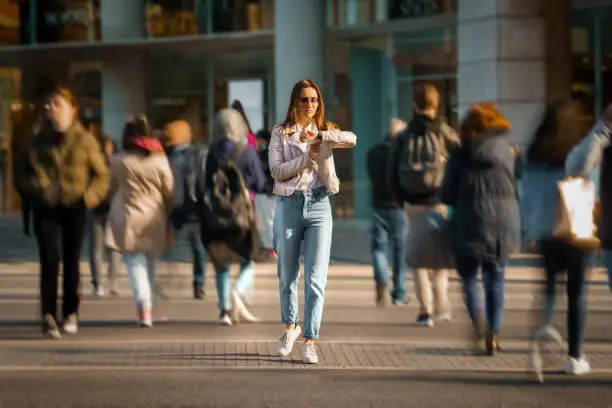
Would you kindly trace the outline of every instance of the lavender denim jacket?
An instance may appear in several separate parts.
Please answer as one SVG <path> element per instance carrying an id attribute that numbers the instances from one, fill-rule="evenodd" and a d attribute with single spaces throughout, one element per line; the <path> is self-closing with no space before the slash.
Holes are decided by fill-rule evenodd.
<path id="1" fill-rule="evenodd" d="M 269 164 L 272 178 L 275 180 L 273 192 L 277 195 L 284 196 L 291 196 L 295 191 L 303 171 L 308 168 L 316 167 L 321 180 L 327 188 L 329 194 L 336 194 L 339 190 L 339 181 L 336 174 L 334 161 L 332 153 L 332 148 L 353 148 L 356 144 L 356 135 L 350 131 L 332 130 L 322 131 L 321 149 L 315 160 L 316 166 L 310 159 L 306 143 L 300 143 L 298 133 L 285 134 L 286 125 L 278 125 L 272 131 L 270 143 L 268 148 Z"/>

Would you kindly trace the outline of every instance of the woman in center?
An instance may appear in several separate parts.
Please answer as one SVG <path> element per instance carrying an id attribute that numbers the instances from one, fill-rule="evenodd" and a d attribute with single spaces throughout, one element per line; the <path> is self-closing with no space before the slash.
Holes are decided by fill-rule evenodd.
<path id="1" fill-rule="evenodd" d="M 353 148 L 356 143 L 356 136 L 351 132 L 338 130 L 332 122 L 325 120 L 323 101 L 318 87 L 313 80 L 300 80 L 293 88 L 285 121 L 273 129 L 269 147 L 269 163 L 271 175 L 275 181 L 273 193 L 278 196 L 274 224 L 274 248 L 278 256 L 277 270 L 279 281 L 281 316 L 284 330 L 277 347 L 278 354 L 283 357 L 288 356 L 291 352 L 295 341 L 302 331 L 298 323 L 298 297 L 297 290 L 300 266 L 300 249 L 304 241 L 304 280 L 305 284 L 304 341 L 302 358 L 305 363 L 316 364 L 318 359 L 314 342 L 319 336 L 330 255 L 333 221 L 329 197 L 339 191 L 339 181 L 336 175 L 332 148 Z"/>

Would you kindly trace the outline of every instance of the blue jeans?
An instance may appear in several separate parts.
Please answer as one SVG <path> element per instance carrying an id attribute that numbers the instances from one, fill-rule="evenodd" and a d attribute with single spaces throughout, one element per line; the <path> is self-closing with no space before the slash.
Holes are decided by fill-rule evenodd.
<path id="1" fill-rule="evenodd" d="M 278 256 L 277 271 L 279 282 L 281 314 L 281 321 L 287 325 L 297 323 L 299 317 L 298 310 L 298 296 L 297 292 L 300 267 L 300 249 L 302 241 L 304 242 L 304 276 L 305 288 L 304 323 L 304 339 L 318 339 L 324 304 L 324 295 L 327 279 L 332 237 L 333 221 L 329 196 L 325 188 L 319 188 L 309 192 L 296 191 L 292 196 L 282 196 L 278 198 L 274 222 L 274 248 Z"/>
<path id="2" fill-rule="evenodd" d="M 220 310 L 227 311 L 231 309 L 230 292 L 231 292 L 230 273 L 230 265 L 228 265 L 224 268 L 216 269 L 216 283 L 218 298 L 218 306 Z M 240 295 L 242 295 L 249 291 L 252 287 L 254 278 L 254 263 L 251 261 L 247 262 L 241 262 L 240 267 L 240 272 L 233 289 Z"/>
<path id="3" fill-rule="evenodd" d="M 406 291 L 405 287 L 406 273 L 405 257 L 407 234 L 408 231 L 406 214 L 403 209 L 375 208 L 373 213 L 372 222 L 372 242 L 371 246 L 372 256 L 372 261 L 374 269 L 374 278 L 377 284 L 387 286 L 389 275 L 388 273 L 389 267 L 387 256 L 387 250 L 390 239 L 392 247 L 393 273 L 393 289 L 391 293 L 393 300 L 402 301 L 406 300 Z"/>
<path id="4" fill-rule="evenodd" d="M 603 256 L 604 267 L 607 269 L 608 279 L 608 284 L 611 289 L 612 287 L 612 250 L 605 250 Z"/>
<path id="5" fill-rule="evenodd" d="M 495 333 L 499 333 L 501 328 L 505 296 L 505 270 L 507 261 L 491 262 L 482 262 L 471 257 L 465 257 L 457 260 L 457 271 L 462 279 L 464 298 L 468 313 L 473 323 L 477 323 L 481 312 L 478 303 L 477 289 L 476 286 L 479 267 L 482 269 L 482 276 L 485 295 L 485 308 L 488 327 Z"/>
<path id="6" fill-rule="evenodd" d="M 203 287 L 205 285 L 207 265 L 207 255 L 200 236 L 200 227 L 199 223 L 189 223 L 184 225 L 183 229 L 176 231 L 176 235 L 179 236 L 185 233 L 193 256 L 193 282 Z M 170 257 L 172 260 L 177 261 L 178 251 L 178 242 L 177 245 L 169 251 L 170 252 L 165 255 Z"/>

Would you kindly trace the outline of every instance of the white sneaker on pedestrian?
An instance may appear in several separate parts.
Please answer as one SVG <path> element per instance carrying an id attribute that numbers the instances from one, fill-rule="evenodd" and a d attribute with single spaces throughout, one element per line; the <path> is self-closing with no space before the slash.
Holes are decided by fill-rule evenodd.
<path id="1" fill-rule="evenodd" d="M 572 357 L 568 357 L 566 363 L 566 374 L 571 375 L 583 375 L 589 373 L 591 370 L 590 364 L 588 362 L 583 356 L 578 359 Z"/>
<path id="2" fill-rule="evenodd" d="M 232 326 L 232 321 L 228 312 L 226 311 L 222 311 L 218 320 L 218 323 L 223 326 Z"/>
<path id="3" fill-rule="evenodd" d="M 531 349 L 530 362 L 531 368 L 535 374 L 538 382 L 543 383 L 544 380 L 543 375 L 543 367 L 542 348 L 540 339 L 534 339 L 533 344 L 532 342 Z"/>
<path id="4" fill-rule="evenodd" d="M 434 326 L 434 322 L 430 315 L 425 313 L 420 313 L 417 318 L 415 322 L 413 324 L 414 326 L 423 327 L 432 327 Z"/>
<path id="5" fill-rule="evenodd" d="M 316 351 L 316 347 L 314 343 L 315 342 L 305 342 L 303 346 L 302 361 L 306 364 L 318 364 L 318 356 Z"/>
<path id="6" fill-rule="evenodd" d="M 295 324 L 297 325 L 292 329 L 285 329 L 282 336 L 281 336 L 278 344 L 276 349 L 278 354 L 282 357 L 287 357 L 291 352 L 293 348 L 294 343 L 297 338 L 301 333 L 301 329 L 299 325 Z"/>
<path id="7" fill-rule="evenodd" d="M 102 286 L 92 286 L 92 295 L 98 297 L 103 297 L 104 295 L 104 290 Z"/>
<path id="8" fill-rule="evenodd" d="M 78 330 L 78 320 L 76 314 L 72 314 L 65 318 L 63 325 L 63 331 L 67 334 L 77 334 Z"/>

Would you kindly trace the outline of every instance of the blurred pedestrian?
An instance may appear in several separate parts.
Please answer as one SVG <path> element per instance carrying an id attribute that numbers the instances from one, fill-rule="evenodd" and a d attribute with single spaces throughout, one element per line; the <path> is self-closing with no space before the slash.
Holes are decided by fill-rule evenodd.
<path id="1" fill-rule="evenodd" d="M 531 239 L 538 240 L 545 267 L 546 279 L 543 304 L 535 337 L 537 342 L 547 335 L 560 338 L 559 334 L 552 327 L 558 273 L 567 272 L 567 319 L 568 347 L 565 368 L 566 374 L 579 375 L 590 372 L 590 364 L 583 355 L 583 345 L 587 323 L 587 289 L 585 285 L 586 275 L 593 259 L 591 250 L 579 246 L 569 240 L 553 236 L 556 206 L 560 199 L 558 183 L 568 176 L 592 178 L 609 144 L 612 131 L 612 105 L 608 107 L 600 120 L 589 133 L 590 122 L 583 113 L 580 104 L 571 100 L 550 104 L 528 152 L 528 165 L 525 173 L 522 197 L 526 231 Z M 600 221 L 599 235 L 604 248 L 610 244 L 610 226 Z M 605 183 L 610 177 L 602 170 L 601 204 L 609 202 L 610 194 Z M 536 353 L 535 360 L 542 359 Z"/>
<path id="2" fill-rule="evenodd" d="M 390 240 L 392 251 L 392 281 L 391 298 L 394 305 L 399 305 L 407 303 L 407 298 L 405 286 L 406 274 L 405 252 L 408 227 L 403 198 L 396 195 L 391 187 L 392 173 L 396 171 L 390 163 L 393 152 L 393 143 L 399 134 L 407 128 L 407 123 L 399 119 L 392 119 L 389 130 L 384 141 L 376 145 L 368 152 L 367 161 L 368 174 L 372 187 L 372 204 L 373 208 L 372 221 L 372 240 L 371 244 L 372 260 L 376 290 L 376 303 L 380 306 L 385 306 L 388 300 L 389 292 L 389 268 L 387 254 Z"/>
<path id="3" fill-rule="evenodd" d="M 473 324 L 478 339 L 482 338 L 481 314 L 476 287 L 479 269 L 482 270 L 485 298 L 486 324 L 485 343 L 487 355 L 494 355 L 501 351 L 499 337 L 502 325 L 505 290 L 505 271 L 509 257 L 518 250 L 520 243 L 520 217 L 518 204 L 517 181 L 520 177 L 520 162 L 517 151 L 507 137 L 512 125 L 493 103 L 483 102 L 471 106 L 460 126 L 461 147 L 452 154 L 446 169 L 441 194 L 442 202 L 454 208 L 450 222 L 450 231 L 458 272 L 461 277 L 467 310 Z"/>
<path id="4" fill-rule="evenodd" d="M 196 184 L 204 174 L 208 150 L 208 146 L 192 143 L 193 136 L 190 125 L 186 121 L 178 120 L 168 123 L 164 132 L 164 147 L 173 173 L 175 184 L 174 190 L 173 209 L 169 217 L 177 237 L 183 230 L 186 234 L 191 248 L 193 259 L 193 295 L 195 299 L 203 299 L 205 292 L 205 288 L 207 261 L 206 252 L 200 236 L 200 210 L 197 203 L 196 192 L 197 188 Z M 178 248 L 173 248 L 172 253 L 176 252 Z"/>
<path id="5" fill-rule="evenodd" d="M 435 321 L 450 321 L 452 309 L 448 296 L 448 278 L 449 270 L 455 267 L 453 252 L 450 246 L 447 221 L 448 217 L 448 207 L 440 202 L 440 192 L 449 156 L 460 146 L 460 141 L 455 131 L 437 117 L 440 97 L 436 88 L 430 84 L 423 84 L 415 87 L 413 105 L 414 116 L 406 130 L 398 136 L 395 161 L 399 195 L 408 203 L 406 208 L 409 230 L 406 246 L 406 262 L 414 281 L 416 295 L 420 306 L 414 325 L 425 327 L 432 327 Z"/>
<path id="6" fill-rule="evenodd" d="M 256 139 L 258 147 L 258 152 L 262 167 L 266 180 L 265 188 L 262 192 L 255 195 L 255 208 L 259 233 L 262 243 L 262 258 L 269 260 L 276 260 L 276 254 L 273 248 L 273 223 L 276 206 L 276 198 L 273 192 L 274 180 L 271 175 L 268 156 L 269 152 L 268 148 L 271 135 L 269 131 L 262 129 L 256 134 Z"/>
<path id="7" fill-rule="evenodd" d="M 253 259 L 259 245 L 253 203 L 248 195 L 248 191 L 262 192 L 265 186 L 265 177 L 256 151 L 245 144 L 248 129 L 241 115 L 234 109 L 224 109 L 217 114 L 214 124 L 213 138 L 206 164 L 204 190 L 198 201 L 204 204 L 201 237 L 215 268 L 219 310 L 220 308 L 219 324 L 228 326 L 241 321 L 254 322 L 259 321 L 249 310 L 247 304 L 253 285 L 255 266 Z M 240 263 L 240 272 L 232 291 L 230 282 L 230 267 L 232 263 Z"/>
<path id="8" fill-rule="evenodd" d="M 123 134 L 123 152 L 110 158 L 112 203 L 108 217 L 106 233 L 106 244 L 113 250 L 123 253 L 137 311 L 139 324 L 143 327 L 153 327 L 153 290 L 155 283 L 157 258 L 172 245 L 172 230 L 168 220 L 172 207 L 174 183 L 170 166 L 160 141 L 152 136 L 146 118 L 140 117 L 126 123 Z"/>
<path id="9" fill-rule="evenodd" d="M 96 207 L 89 211 L 87 231 L 89 239 L 89 259 L 91 275 L 92 293 L 95 296 L 104 296 L 104 287 L 101 281 L 102 272 L 105 255 L 108 257 L 108 275 L 110 286 L 110 291 L 112 295 L 118 295 L 117 280 L 121 265 L 122 255 L 118 252 L 110 250 L 106 247 L 104 235 L 110 207 L 111 197 L 109 193 L 106 198 Z M 108 136 L 100 132 L 94 135 L 100 144 L 100 150 L 104 156 L 108 166 L 110 158 L 115 152 L 115 146 Z"/>
<path id="10" fill-rule="evenodd" d="M 78 119 L 78 105 L 74 94 L 65 87 L 57 86 L 48 93 L 45 108 L 49 121 L 28 143 L 24 150 L 23 160 L 20 164 L 19 190 L 32 200 L 41 268 L 41 297 L 42 327 L 44 334 L 54 338 L 61 337 L 57 321 L 57 291 L 60 259 L 63 264 L 63 302 L 62 307 L 63 329 L 66 334 L 74 334 L 78 332 L 80 254 L 85 232 L 87 210 L 97 207 L 106 195 L 109 187 L 107 166 L 96 139 L 83 128 Z"/>

